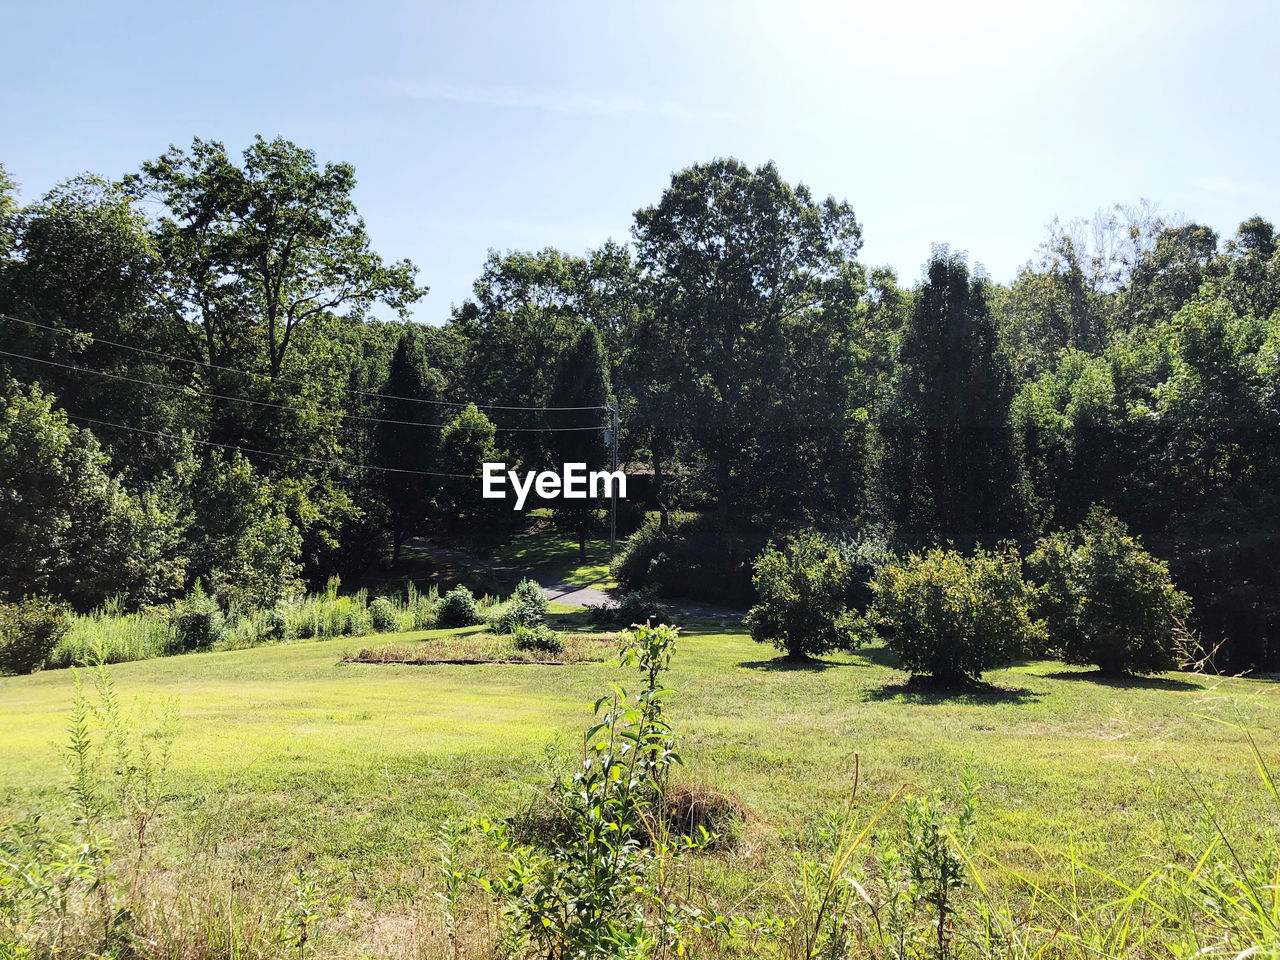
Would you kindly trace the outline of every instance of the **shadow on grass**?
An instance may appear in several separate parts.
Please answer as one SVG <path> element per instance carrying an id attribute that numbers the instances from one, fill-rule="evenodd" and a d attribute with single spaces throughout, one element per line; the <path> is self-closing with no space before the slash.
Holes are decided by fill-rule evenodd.
<path id="1" fill-rule="evenodd" d="M 866 701 L 884 701 L 899 700 L 905 703 L 932 705 L 949 703 L 978 705 L 1019 704 L 1038 701 L 1042 694 L 1022 688 L 1003 687 L 983 682 L 943 682 L 927 676 L 913 676 L 906 679 L 893 680 L 879 687 L 868 691 L 865 697 Z"/>
<path id="2" fill-rule="evenodd" d="M 897 654 L 882 644 L 861 647 L 851 652 L 852 656 L 868 664 L 895 669 L 901 669 L 901 661 Z"/>
<path id="3" fill-rule="evenodd" d="M 1090 682 L 1104 686 L 1133 689 L 1153 689 L 1183 691 L 1190 691 L 1203 689 L 1196 684 L 1183 680 L 1161 677 L 1107 674 L 1099 670 L 1080 671 L 1064 670 L 1037 675 L 1047 679 Z"/>
<path id="4" fill-rule="evenodd" d="M 785 656 L 780 656 L 772 659 L 739 662 L 737 666 L 744 668 L 775 672 L 819 672 L 834 668 L 857 666 L 849 662 L 840 662 L 809 658 L 793 658 Z"/>

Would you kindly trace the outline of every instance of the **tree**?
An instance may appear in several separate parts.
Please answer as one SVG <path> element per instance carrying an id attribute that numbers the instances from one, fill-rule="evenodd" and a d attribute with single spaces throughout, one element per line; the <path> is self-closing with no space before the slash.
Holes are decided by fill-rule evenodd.
<path id="1" fill-rule="evenodd" d="M 1123 320 L 1129 329 L 1150 326 L 1173 315 L 1194 298 L 1203 282 L 1220 272 L 1215 257 L 1218 241 L 1218 233 L 1207 226 L 1191 223 L 1173 227 L 1167 227 L 1159 233 L 1153 247 L 1144 253 L 1134 266 L 1122 299 Z"/>
<path id="2" fill-rule="evenodd" d="M 571 346 L 559 359 L 551 394 L 550 406 L 567 408 L 555 415 L 555 426 L 563 432 L 551 433 L 547 451 L 557 464 L 583 463 L 588 471 L 598 470 L 604 465 L 605 451 L 600 426 L 609 391 L 602 340 L 595 326 L 583 325 Z M 574 532 L 578 538 L 581 563 L 587 563 L 586 539 L 599 507 L 597 499 L 589 496 L 584 499 L 560 499 L 553 508 L 557 521 Z"/>
<path id="3" fill-rule="evenodd" d="M 391 469 L 378 475 L 376 483 L 386 508 L 392 537 L 393 561 L 398 563 L 403 542 L 420 528 L 427 515 L 437 484 L 434 477 L 392 471 L 438 472 L 436 465 L 439 430 L 417 425 L 435 422 L 442 408 L 429 402 L 438 397 L 443 386 L 442 377 L 428 365 L 424 341 L 417 327 L 411 324 L 405 326 L 397 340 L 384 388 L 386 396 L 380 399 L 380 420 L 375 429 L 375 464 Z"/>
<path id="4" fill-rule="evenodd" d="M 984 671 L 1001 666 L 1035 649 L 1044 636 L 1044 624 L 1032 616 L 1033 591 L 1021 577 L 1021 562 L 1016 552 L 1010 546 L 999 552 L 977 551 L 970 557 L 953 550 L 936 549 L 882 565 L 870 585 L 875 595 L 872 620 L 888 631 L 887 644 L 901 659 L 905 669 L 914 674 L 926 674 L 945 683 L 978 681 Z"/>
<path id="5" fill-rule="evenodd" d="M 203 327 L 208 363 L 264 363 L 272 380 L 283 372 L 296 331 L 313 319 L 338 311 L 359 318 L 375 303 L 382 303 L 407 317 L 407 308 L 427 292 L 415 284 L 416 268 L 408 259 L 388 265 L 373 249 L 351 197 L 355 184 L 354 168 L 344 163 L 317 164 L 314 153 L 286 140 L 256 138 L 237 167 L 220 142 L 195 139 L 189 151 L 173 147 L 128 180 L 134 191 L 162 202 L 166 212 L 159 218 L 157 242 L 188 314 Z"/>
<path id="6" fill-rule="evenodd" d="M 181 389 L 195 383 L 195 371 L 188 366 L 161 362 L 158 358 L 116 346 L 120 343 L 194 359 L 198 344 L 178 315 L 166 307 L 161 292 L 163 271 L 146 218 L 120 185 L 87 174 L 62 183 L 13 215 L 15 257 L 0 262 L 0 312 L 17 320 L 0 322 L 0 344 L 9 352 L 39 358 L 33 362 L 7 356 L 2 362 L 21 380 L 45 384 L 69 413 L 91 416 L 111 410 L 116 420 L 144 430 L 169 433 L 200 426 L 204 412 Z M 177 451 L 175 442 L 117 430 L 100 438 L 119 469 L 138 479 L 158 478 Z M 129 378 L 113 379 L 42 363 L 41 358 Z M 159 383 L 154 389 L 136 381 Z"/>
<path id="7" fill-rule="evenodd" d="M 480 548 L 487 549 L 499 542 L 504 532 L 511 525 L 513 513 L 509 501 L 504 499 L 485 500 L 482 495 L 483 464 L 487 462 L 506 462 L 509 470 L 515 468 L 507 454 L 499 450 L 494 441 L 496 430 L 490 419 L 472 403 L 451 418 L 441 434 L 439 461 L 442 472 L 451 475 L 444 481 L 441 495 L 447 530 L 467 536 Z"/>
<path id="8" fill-rule="evenodd" d="M 228 458 L 216 453 L 203 462 L 190 478 L 189 494 L 194 515 L 191 548 L 191 576 L 202 581 L 224 609 L 236 605 L 267 608 L 300 593 L 302 535 L 289 518 L 283 492 L 256 474 L 248 460 L 237 452 Z"/>
<path id="9" fill-rule="evenodd" d="M 851 571 L 841 551 L 814 532 L 801 532 L 780 548 L 771 543 L 755 561 L 753 582 L 759 598 L 746 619 L 755 642 L 769 643 L 784 651 L 789 659 L 806 659 L 825 654 L 835 649 L 851 649 L 861 643 L 860 620 L 845 604 Z"/>
<path id="10" fill-rule="evenodd" d="M 1167 565 L 1146 553 L 1122 522 L 1101 508 L 1094 508 L 1080 528 L 1072 534 L 1059 532 L 1042 540 L 1027 561 L 1031 576 L 1044 590 L 1042 608 L 1048 623 L 1051 648 L 1069 663 L 1096 664 L 1105 675 L 1158 673 L 1176 666 L 1173 650 L 1176 631 L 1190 610 L 1186 597 L 1172 586 Z"/>
<path id="11" fill-rule="evenodd" d="M 25 387 L 12 380 L 0 381 L 0 543 L 5 544 L 5 563 L 0 566 L 0 595 L 16 599 L 36 594 L 57 598 L 84 612 L 116 594 L 132 605 L 161 601 L 182 590 L 186 560 L 180 547 L 183 525 L 172 504 L 156 496 L 133 496 L 108 469 L 109 461 L 93 435 L 70 424 L 64 413 L 53 408 L 53 397 L 36 385 Z"/>
<path id="12" fill-rule="evenodd" d="M 630 339 L 631 368 L 670 391 L 645 390 L 653 398 L 640 409 L 642 415 L 677 418 L 651 425 L 669 446 L 671 429 L 688 430 L 713 471 L 711 484 L 722 522 L 747 515 L 752 507 L 783 508 L 795 500 L 793 484 L 822 475 L 797 469 L 813 449 L 843 451 L 849 408 L 841 399 L 849 383 L 850 312 L 866 290 L 864 271 L 854 258 L 861 245 L 861 229 L 848 205 L 831 198 L 816 203 L 805 186 L 789 186 L 771 163 L 752 170 L 738 161 L 726 158 L 676 172 L 658 204 L 637 212 L 634 227 L 639 262 L 653 286 L 654 301 Z"/>
<path id="13" fill-rule="evenodd" d="M 924 284 L 916 297 L 910 322 L 901 335 L 896 383 L 880 424 L 882 442 L 881 491 L 888 517 L 905 543 L 919 545 L 953 542 L 963 547 L 1027 534 L 1028 521 L 1024 478 L 1009 412 L 1016 384 L 988 302 L 988 283 L 981 275 L 971 280 L 965 259 L 941 246 L 933 251 Z"/>

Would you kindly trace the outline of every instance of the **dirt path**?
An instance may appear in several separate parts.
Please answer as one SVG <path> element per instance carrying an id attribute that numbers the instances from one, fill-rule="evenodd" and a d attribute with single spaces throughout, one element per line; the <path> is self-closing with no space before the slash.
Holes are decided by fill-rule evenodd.
<path id="1" fill-rule="evenodd" d="M 535 572 L 486 560 L 468 552 L 440 545 L 422 537 L 409 540 L 405 545 L 433 556 L 475 569 L 484 570 L 498 577 L 515 581 L 531 578 L 538 582 L 545 597 L 550 601 L 576 606 L 599 605 L 609 602 L 611 598 L 607 592 L 594 587 L 575 584 L 541 575 Z M 662 602 L 674 612 L 685 616 L 724 619 L 740 619 L 746 612 L 699 603 L 676 600 Z"/>

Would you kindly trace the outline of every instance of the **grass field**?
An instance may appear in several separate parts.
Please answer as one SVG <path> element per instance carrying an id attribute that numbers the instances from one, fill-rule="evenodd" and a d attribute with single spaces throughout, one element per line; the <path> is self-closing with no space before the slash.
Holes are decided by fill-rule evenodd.
<path id="1" fill-rule="evenodd" d="M 1179 839 L 1207 830 L 1196 791 L 1218 805 L 1242 850 L 1273 842 L 1278 825 L 1240 732 L 1209 717 L 1247 725 L 1268 760 L 1280 763 L 1277 686 L 1267 681 L 1180 675 L 1118 684 L 1054 663 L 1028 663 L 987 675 L 998 690 L 956 697 L 908 692 L 885 650 L 874 648 L 798 669 L 773 658 L 773 652 L 717 625 L 687 628 L 669 678 L 679 693 L 668 708 L 681 738 L 685 779 L 733 792 L 751 812 L 744 843 L 732 854 L 707 855 L 710 882 L 732 899 L 758 888 L 775 871 L 783 845 L 779 834 L 842 804 L 852 786 L 853 754 L 860 755 L 862 778 L 859 806 L 870 811 L 900 784 L 953 790 L 966 764 L 979 781 L 982 852 L 1043 877 L 1061 869 L 1055 856 L 1071 850 L 1097 866 L 1127 875 L 1159 865 Z M 171 803 L 156 824 L 156 869 L 175 889 L 222 883 L 272 914 L 287 895 L 289 875 L 305 868 L 326 890 L 328 953 L 387 955 L 403 918 L 431 912 L 437 829 L 445 819 L 508 815 L 546 780 L 547 753 L 571 754 L 596 697 L 627 676 L 614 662 L 550 666 L 371 665 L 340 662 L 369 638 L 291 644 L 117 665 L 111 669 L 125 704 L 176 699 L 181 718 Z M 65 823 L 68 778 L 60 753 L 73 686 L 70 671 L 49 671 L 30 677 L 0 679 L 0 820 L 38 809 Z M 378 638 L 401 644 L 457 630 Z"/>

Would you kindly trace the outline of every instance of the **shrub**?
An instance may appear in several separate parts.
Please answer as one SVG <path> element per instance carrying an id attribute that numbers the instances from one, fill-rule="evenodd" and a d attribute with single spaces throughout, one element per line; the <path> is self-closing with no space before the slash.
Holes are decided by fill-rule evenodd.
<path id="1" fill-rule="evenodd" d="M 613 575 L 623 589 L 632 591 L 651 586 L 662 597 L 683 597 L 736 607 L 747 607 L 753 600 L 751 561 L 767 543 L 767 535 L 759 530 L 723 527 L 713 516 L 672 519 L 664 534 L 657 519 L 649 520 L 630 538 L 612 566 Z"/>
<path id="2" fill-rule="evenodd" d="M 648 623 L 655 625 L 660 624 L 675 624 L 671 612 L 659 601 L 655 588 L 647 587 L 639 590 L 630 591 L 623 594 L 615 601 L 598 605 L 590 605 L 591 617 L 594 623 L 620 624 L 626 626 Z"/>
<path id="3" fill-rule="evenodd" d="M 174 621 L 181 649 L 185 651 L 206 649 L 226 639 L 228 630 L 224 616 L 215 599 L 204 591 L 198 579 L 190 596 L 174 605 Z"/>
<path id="4" fill-rule="evenodd" d="M 517 626 L 513 632 L 513 637 L 516 648 L 523 651 L 535 651 L 556 654 L 562 653 L 564 649 L 563 635 L 543 624 L 534 626 Z"/>
<path id="5" fill-rule="evenodd" d="M 71 627 L 71 619 L 65 608 L 46 599 L 30 598 L 17 603 L 0 604 L 0 673 L 29 674 L 42 668 Z"/>
<path id="6" fill-rule="evenodd" d="M 377 597 L 370 604 L 368 610 L 373 629 L 378 632 L 389 632 L 397 630 L 399 626 L 399 616 L 395 603 L 386 597 Z"/>
<path id="7" fill-rule="evenodd" d="M 437 615 L 438 624 L 447 627 L 459 627 L 468 626 L 481 622 L 479 608 L 475 598 L 465 586 L 458 585 L 441 599 Z"/>
<path id="8" fill-rule="evenodd" d="M 540 586 L 533 580 L 527 579 L 520 582 L 509 600 L 497 614 L 490 619 L 490 627 L 495 633 L 508 634 L 513 633 L 519 626 L 530 627 L 543 623 L 549 606 Z"/>
<path id="9" fill-rule="evenodd" d="M 819 656 L 836 649 L 850 649 L 862 643 L 862 622 L 846 605 L 845 598 L 849 588 L 850 567 L 839 550 L 815 532 L 798 534 L 781 549 L 770 544 L 756 561 L 754 581 L 759 600 L 749 613 L 747 623 L 756 642 L 772 644 L 792 658 Z"/>
<path id="10" fill-rule="evenodd" d="M 276 642 L 284 641 L 288 636 L 288 621 L 286 613 L 282 608 L 277 606 L 265 611 L 261 620 L 258 639 L 263 641 Z"/>
<path id="11" fill-rule="evenodd" d="M 362 636 L 372 632 L 373 626 L 369 610 L 362 604 L 353 604 L 347 613 L 343 626 L 342 633 L 347 636 Z"/>
<path id="12" fill-rule="evenodd" d="M 1145 552 L 1123 523 L 1100 507 L 1094 507 L 1080 528 L 1071 534 L 1060 532 L 1042 539 L 1028 560 L 1029 575 L 1041 586 L 1041 613 L 1047 619 L 1052 651 L 1068 663 L 1097 665 L 1104 673 L 1113 675 L 1155 673 L 1175 667 L 1175 632 L 1190 607 L 1186 596 L 1173 587 L 1166 564 Z"/>
<path id="13" fill-rule="evenodd" d="M 888 646 L 899 656 L 905 668 L 913 674 L 927 674 L 946 682 L 978 679 L 984 671 L 1011 662 L 1044 636 L 1044 622 L 1032 618 L 1035 591 L 1022 579 L 1020 557 L 1009 547 L 1000 552 L 978 551 L 969 558 L 953 550 L 935 549 L 923 555 L 911 554 L 902 561 L 886 564 L 878 571 L 871 585 L 875 594 L 872 617 L 888 630 Z"/>

